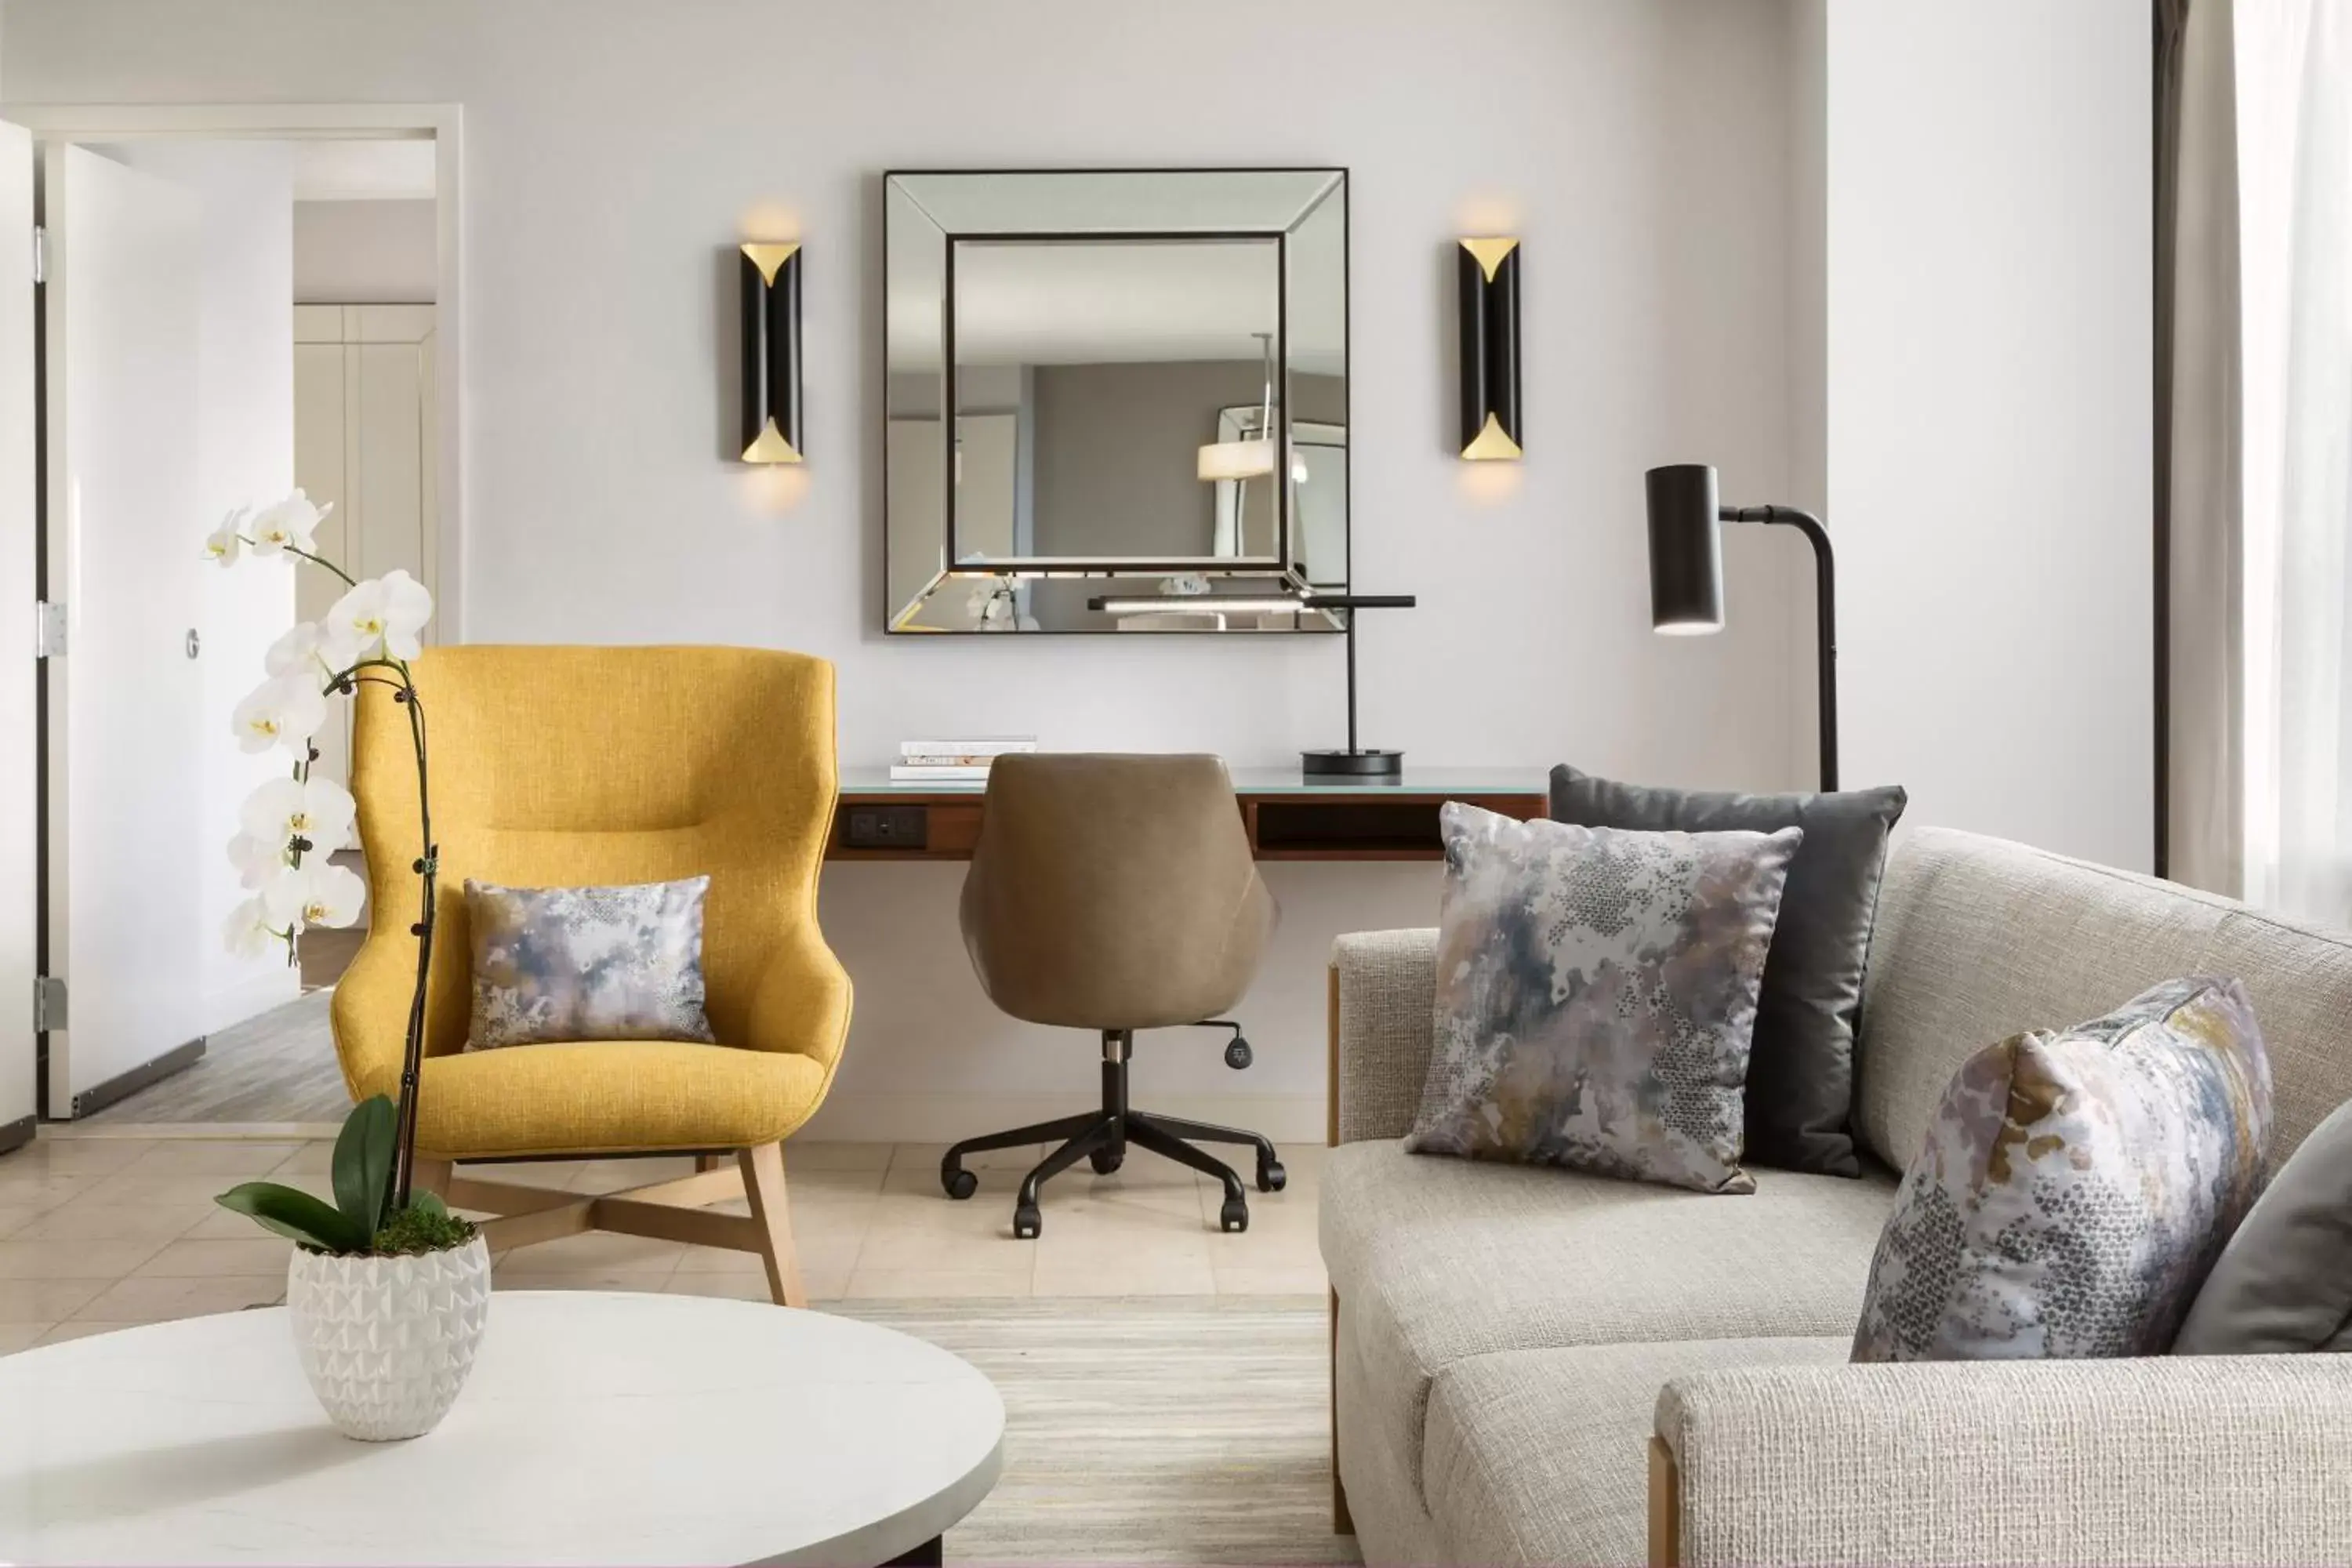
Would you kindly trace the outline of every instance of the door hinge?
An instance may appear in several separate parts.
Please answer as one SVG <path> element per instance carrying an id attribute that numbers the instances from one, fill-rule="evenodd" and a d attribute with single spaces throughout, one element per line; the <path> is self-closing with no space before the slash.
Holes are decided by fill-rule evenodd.
<path id="1" fill-rule="evenodd" d="M 61 602 L 41 601 L 37 604 L 37 657 L 43 659 L 67 655 L 68 643 L 67 606 Z"/>
<path id="2" fill-rule="evenodd" d="M 33 281 L 37 285 L 47 282 L 46 241 L 46 227 L 37 225 L 32 231 L 32 267 Z"/>
<path id="3" fill-rule="evenodd" d="M 64 1029 L 68 1027 L 68 984 L 64 979 L 40 975 L 36 981 L 34 1003 L 34 1027 L 37 1032 Z"/>

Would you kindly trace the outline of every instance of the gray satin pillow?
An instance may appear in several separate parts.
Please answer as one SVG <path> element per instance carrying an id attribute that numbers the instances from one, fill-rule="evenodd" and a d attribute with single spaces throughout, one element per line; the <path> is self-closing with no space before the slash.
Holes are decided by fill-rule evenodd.
<path id="1" fill-rule="evenodd" d="M 1862 1168 L 1849 1127 L 1853 1094 L 1856 1034 L 1866 963 L 1888 837 L 1908 798 L 1899 785 L 1839 793 L 1769 795 L 1694 792 L 1626 784 L 1595 777 L 1562 764 L 1551 772 L 1551 818 L 1589 826 L 1692 832 L 1803 830 L 1803 839 L 1791 864 L 1764 972 L 1748 1071 L 1745 1114 L 1745 1158 L 1755 1164 L 1857 1177 Z"/>
<path id="2" fill-rule="evenodd" d="M 520 889 L 467 880 L 465 886 L 470 937 L 472 1011 L 467 1050 L 592 1040 L 715 1040 L 704 1011 L 703 909 L 709 880 L 706 876 L 676 881 L 614 887 Z"/>
<path id="3" fill-rule="evenodd" d="M 2275 1173 L 2200 1287 L 2171 1350 L 2178 1354 L 2232 1354 L 2352 1351 L 2352 1102 L 2324 1120 Z"/>

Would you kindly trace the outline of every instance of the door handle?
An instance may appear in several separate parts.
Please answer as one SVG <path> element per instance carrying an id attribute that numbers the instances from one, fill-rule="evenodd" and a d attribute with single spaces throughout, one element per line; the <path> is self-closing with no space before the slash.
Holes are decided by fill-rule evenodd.
<path id="1" fill-rule="evenodd" d="M 188 659 L 194 660 L 199 658 L 201 647 L 199 632 L 194 628 L 191 628 L 186 632 L 184 643 L 185 655 Z"/>

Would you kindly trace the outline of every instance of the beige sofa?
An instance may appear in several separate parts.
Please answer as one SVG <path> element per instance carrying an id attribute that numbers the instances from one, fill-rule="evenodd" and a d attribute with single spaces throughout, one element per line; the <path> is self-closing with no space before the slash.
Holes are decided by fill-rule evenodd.
<path id="1" fill-rule="evenodd" d="M 1845 1364 L 1873 1251 L 1895 1184 L 1956 1066 L 1976 1048 L 2021 1029 L 2086 1020 L 2168 976 L 2208 972 L 2242 977 L 2258 1008 L 2275 1079 L 2274 1164 L 2352 1090 L 2352 937 L 2297 926 L 2222 900 L 1990 838 L 1922 828 L 1891 856 L 1881 900 L 1862 1021 L 1856 1131 L 1876 1165 L 1860 1181 L 1759 1170 L 1754 1195 L 1720 1197 L 1583 1175 L 1405 1154 L 1400 1142 L 1418 1103 L 1432 1029 L 1434 931 L 1381 931 L 1341 938 L 1333 963 L 1333 1144 L 1323 1180 L 1320 1242 L 1333 1289 L 1335 1510 L 1371 1563 L 1769 1564 L 2272 1563 L 2352 1562 L 2352 1356 L 2019 1363 Z"/>

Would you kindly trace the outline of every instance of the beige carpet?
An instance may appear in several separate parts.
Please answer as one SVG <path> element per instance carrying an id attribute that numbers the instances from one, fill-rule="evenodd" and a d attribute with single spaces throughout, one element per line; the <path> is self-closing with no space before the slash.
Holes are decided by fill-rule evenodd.
<path id="1" fill-rule="evenodd" d="M 1330 1532 L 1327 1325 L 1320 1299 L 1278 1298 L 1252 1301 L 1207 1299 L 835 1304 L 828 1309 L 917 1335 L 963 1356 L 996 1382 L 1008 1411 L 1003 1478 L 991 1498 L 945 1541 L 950 1563 L 1336 1563 L 1359 1562 L 1352 1540 Z"/>

